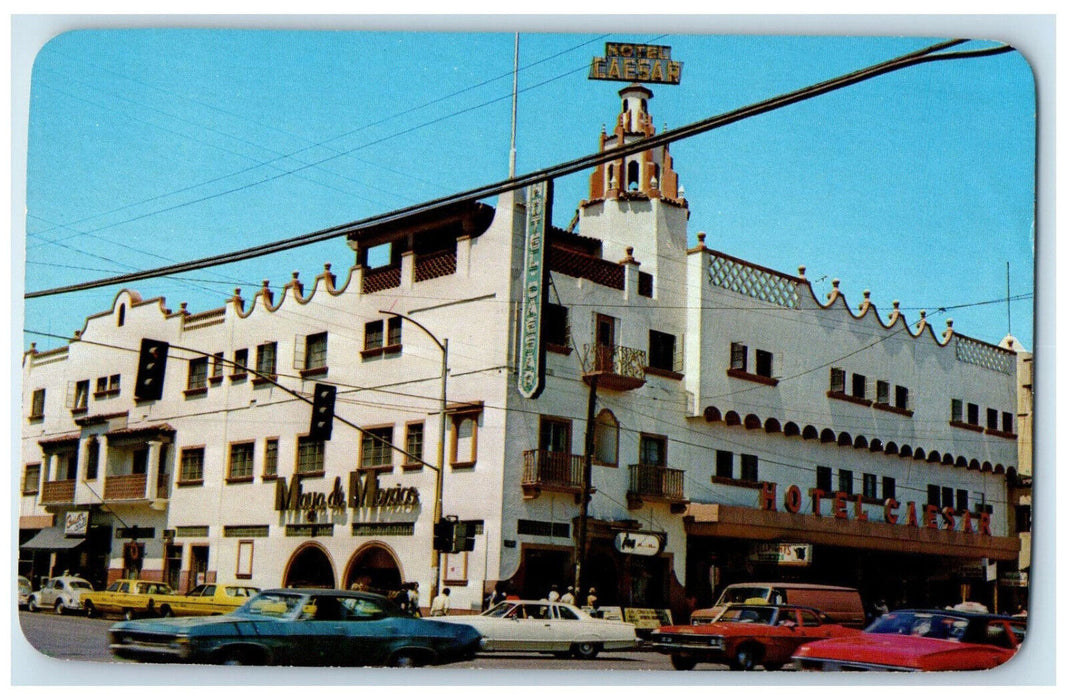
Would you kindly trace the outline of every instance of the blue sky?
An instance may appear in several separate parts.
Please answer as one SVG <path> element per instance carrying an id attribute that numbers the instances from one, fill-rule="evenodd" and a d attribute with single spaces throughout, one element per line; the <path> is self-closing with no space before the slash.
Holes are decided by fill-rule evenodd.
<path id="1" fill-rule="evenodd" d="M 510 33 L 390 33 L 140 29 L 79 31 L 58 35 L 38 53 L 32 73 L 28 148 L 25 288 L 39 290 L 253 246 L 360 219 L 507 177 L 514 35 Z M 818 294 L 826 294 L 835 278 L 854 309 L 867 289 L 885 318 L 896 299 L 912 323 L 924 308 L 939 334 L 950 317 L 957 331 L 996 344 L 1008 331 L 1006 264 L 1011 270 L 1011 333 L 1032 350 L 1035 99 L 1033 77 L 1022 55 L 928 62 L 671 145 L 674 163 L 690 204 L 690 236 L 706 231 L 708 246 L 787 273 L 804 264 Z M 936 43 L 937 38 L 887 38 L 654 34 L 521 34 L 516 167 L 520 174 L 594 152 L 601 125 L 614 120 L 622 84 L 587 80 L 588 64 L 608 40 L 666 44 L 684 65 L 681 86 L 654 86 L 650 109 L 658 129 L 678 127 Z M 251 261 L 131 284 L 146 298 L 163 295 L 172 310 L 185 300 L 193 312 L 221 306 L 237 286 L 250 293 L 268 278 L 277 289 L 297 270 L 308 281 L 328 262 L 344 271 L 354 260 L 341 239 Z M 80 329 L 86 316 L 109 308 L 117 287 L 26 301 L 24 346 L 54 347 Z M 587 172 L 557 180 L 553 224 L 565 227 L 587 191 Z M 990 46 L 975 41 L 953 50 Z"/>

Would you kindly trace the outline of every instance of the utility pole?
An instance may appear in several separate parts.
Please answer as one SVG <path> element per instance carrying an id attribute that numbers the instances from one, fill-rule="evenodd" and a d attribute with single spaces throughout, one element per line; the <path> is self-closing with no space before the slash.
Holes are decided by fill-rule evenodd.
<path id="1" fill-rule="evenodd" d="M 587 408 L 587 415 L 582 479 L 581 484 L 581 498 L 578 528 L 575 574 L 575 596 L 579 595 L 581 590 L 581 578 L 586 559 L 586 549 L 588 525 L 588 506 L 590 498 L 593 453 L 595 446 L 595 412 L 597 396 L 597 379 L 598 375 L 594 373 L 589 378 L 590 387 Z"/>

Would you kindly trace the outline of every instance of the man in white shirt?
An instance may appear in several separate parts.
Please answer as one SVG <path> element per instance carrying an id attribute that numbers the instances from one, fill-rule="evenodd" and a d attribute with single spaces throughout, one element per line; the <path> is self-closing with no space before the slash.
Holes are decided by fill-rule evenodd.
<path id="1" fill-rule="evenodd" d="M 430 616 L 443 616 L 448 614 L 450 606 L 450 588 L 444 588 L 441 593 L 434 598 L 431 605 Z"/>
<path id="2" fill-rule="evenodd" d="M 574 590 L 573 586 L 568 586 L 567 590 L 559 599 L 561 603 L 571 604 L 571 605 L 575 604 L 575 599 Z"/>

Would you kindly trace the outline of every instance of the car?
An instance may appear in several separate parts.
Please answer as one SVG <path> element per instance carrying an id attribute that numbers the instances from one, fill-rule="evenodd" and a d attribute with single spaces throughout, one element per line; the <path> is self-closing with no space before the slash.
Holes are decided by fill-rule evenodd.
<path id="1" fill-rule="evenodd" d="M 256 587 L 241 585 L 225 585 L 212 583 L 198 585 L 184 595 L 174 594 L 156 596 L 154 606 L 159 617 L 207 615 L 217 615 L 231 612 L 239 607 L 261 590 Z"/>
<path id="2" fill-rule="evenodd" d="M 93 593 L 93 588 L 90 582 L 78 576 L 64 575 L 48 579 L 39 590 L 30 594 L 27 600 L 27 608 L 31 613 L 43 609 L 53 609 L 56 613 L 61 615 L 70 612 L 80 612 L 84 610 L 84 602 L 87 594 Z"/>
<path id="3" fill-rule="evenodd" d="M 859 590 L 847 587 L 794 582 L 758 583 L 735 583 L 726 587 L 713 607 L 693 611 L 690 620 L 692 625 L 710 624 L 730 603 L 792 604 L 816 609 L 833 622 L 861 630 L 866 626 L 867 619 Z"/>
<path id="4" fill-rule="evenodd" d="M 700 662 L 728 664 L 732 670 L 754 670 L 759 664 L 768 670 L 778 670 L 789 662 L 795 649 L 806 642 L 831 638 L 850 638 L 860 634 L 859 630 L 830 622 L 821 612 L 812 608 L 794 605 L 730 604 L 720 612 L 715 622 L 701 625 L 663 626 L 652 632 L 650 640 L 655 651 L 670 655 L 672 666 L 678 670 L 691 670 Z"/>
<path id="5" fill-rule="evenodd" d="M 883 614 L 858 636 L 848 639 L 833 639 L 801 645 L 792 656 L 801 671 L 922 671 L 981 670 L 993 668 L 1007 661 L 1016 653 L 1026 634 L 1026 619 L 999 615 L 950 610 L 920 609 L 904 609 Z"/>
<path id="6" fill-rule="evenodd" d="M 484 637 L 483 646 L 484 651 L 527 651 L 550 652 L 562 657 L 571 656 L 581 659 L 594 659 L 601 650 L 632 649 L 638 644 L 634 625 L 625 622 L 596 619 L 574 605 L 557 602 L 522 600 L 505 600 L 478 615 L 453 615 L 434 618 L 449 623 L 466 624 L 476 629 Z"/>
<path id="7" fill-rule="evenodd" d="M 412 617 L 382 595 L 364 592 L 323 589 L 274 589 L 261 592 L 233 612 L 220 616 L 121 621 L 109 629 L 109 648 L 116 657 L 142 661 L 245 665 L 344 666 L 411 666 L 434 665 L 473 658 L 480 648 L 481 635 L 470 626 Z"/>
<path id="8" fill-rule="evenodd" d="M 166 584 L 161 582 L 136 579 L 118 579 L 110 584 L 105 591 L 97 591 L 82 597 L 87 615 L 91 617 L 110 613 L 121 615 L 129 620 L 139 616 L 158 616 L 159 612 L 156 603 L 159 598 L 174 595 L 172 589 Z"/>
<path id="9" fill-rule="evenodd" d="M 32 592 L 32 585 L 30 580 L 24 576 L 18 576 L 17 587 L 18 587 L 17 600 L 17 605 L 19 609 L 27 607 L 28 600 Z"/>

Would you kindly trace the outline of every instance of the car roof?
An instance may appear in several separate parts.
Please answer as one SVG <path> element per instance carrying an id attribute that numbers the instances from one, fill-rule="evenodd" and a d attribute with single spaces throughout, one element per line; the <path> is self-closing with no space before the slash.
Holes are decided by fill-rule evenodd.
<path id="1" fill-rule="evenodd" d="M 1025 622 L 1025 618 L 1016 618 L 1008 614 L 994 613 L 986 613 L 946 609 L 930 608 L 906 608 L 893 610 L 886 614 L 909 613 L 930 614 L 965 618 L 969 619 L 992 620 L 992 619 L 1013 621 L 1017 622 L 1021 621 Z"/>
<path id="2" fill-rule="evenodd" d="M 821 584 L 803 583 L 781 582 L 737 582 L 727 587 L 775 587 L 797 589 L 832 590 L 841 591 L 851 591 L 856 590 L 856 588 Z"/>
<path id="3" fill-rule="evenodd" d="M 353 591 L 340 589 L 320 588 L 274 588 L 259 591 L 260 593 L 267 594 L 312 595 L 325 595 L 368 598 L 389 601 L 386 596 L 375 593 L 364 591 Z"/>

